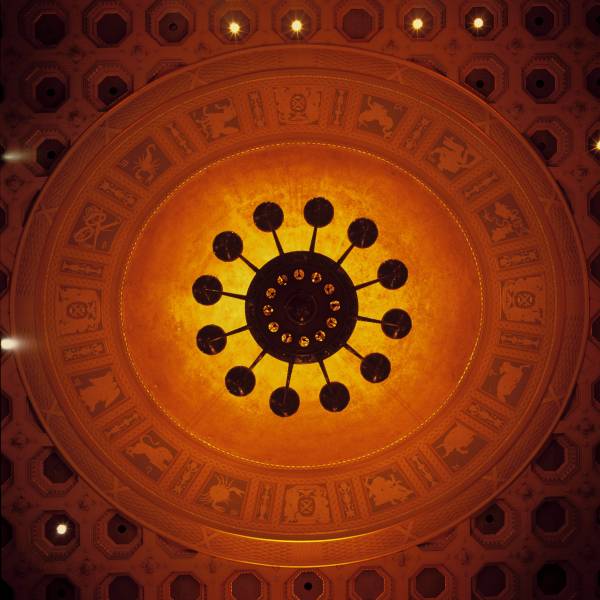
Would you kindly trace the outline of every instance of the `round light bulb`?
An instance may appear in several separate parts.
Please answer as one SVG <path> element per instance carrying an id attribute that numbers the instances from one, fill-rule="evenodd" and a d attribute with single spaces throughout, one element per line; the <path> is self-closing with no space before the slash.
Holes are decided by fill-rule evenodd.
<path id="1" fill-rule="evenodd" d="M 234 21 L 232 21 L 229 25 L 228 30 L 229 28 L 229 33 L 234 36 L 236 36 L 240 33 L 241 29 L 241 28 L 240 24 Z"/>
<path id="2" fill-rule="evenodd" d="M 303 24 L 301 20 L 297 19 L 296 19 L 292 21 L 291 26 L 291 30 L 295 33 L 299 33 L 301 32 L 303 28 Z"/>
<path id="3" fill-rule="evenodd" d="M 56 532 L 58 535 L 62 535 L 66 534 L 68 529 L 68 525 L 65 523 L 59 523 L 56 527 Z"/>
<path id="4" fill-rule="evenodd" d="M 481 17 L 476 17 L 473 22 L 473 26 L 475 29 L 479 29 L 483 28 L 484 24 L 485 24 L 483 18 Z"/>
<path id="5" fill-rule="evenodd" d="M 418 31 L 422 29 L 424 25 L 423 19 L 419 18 L 415 18 L 412 22 L 412 29 L 416 31 Z"/>

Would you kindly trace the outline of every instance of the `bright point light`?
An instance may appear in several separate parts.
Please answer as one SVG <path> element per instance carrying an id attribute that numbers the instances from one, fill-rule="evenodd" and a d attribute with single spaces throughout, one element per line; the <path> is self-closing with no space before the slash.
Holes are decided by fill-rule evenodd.
<path id="1" fill-rule="evenodd" d="M 296 19 L 292 21 L 291 26 L 291 30 L 295 33 L 299 33 L 301 32 L 303 28 L 303 24 L 301 20 L 297 19 Z"/>
<path id="2" fill-rule="evenodd" d="M 236 36 L 240 33 L 241 29 L 241 28 L 240 24 L 234 21 L 230 23 L 229 22 L 228 30 L 229 28 L 229 33 L 234 36 Z"/>
<path id="3" fill-rule="evenodd" d="M 595 142 L 594 147 L 595 151 L 600 152 L 600 138 Z"/>
<path id="4" fill-rule="evenodd" d="M 481 29 L 484 25 L 485 24 L 483 18 L 479 17 L 476 17 L 473 22 L 473 27 L 476 29 Z"/>
<path id="5" fill-rule="evenodd" d="M 28 159 L 32 153 L 24 150 L 8 150 L 2 154 L 2 159 L 7 162 L 15 162 L 24 161 Z"/>
<path id="6" fill-rule="evenodd" d="M 412 26 L 413 30 L 418 31 L 422 29 L 424 25 L 423 19 L 419 18 L 415 18 L 412 22 Z"/>
<path id="7" fill-rule="evenodd" d="M 2 350 L 8 351 L 16 349 L 18 347 L 18 343 L 17 339 L 9 337 L 6 337 L 1 339 L 0 345 Z"/>
<path id="8" fill-rule="evenodd" d="M 67 533 L 68 527 L 66 523 L 58 523 L 56 527 L 56 533 L 59 535 L 63 535 Z"/>

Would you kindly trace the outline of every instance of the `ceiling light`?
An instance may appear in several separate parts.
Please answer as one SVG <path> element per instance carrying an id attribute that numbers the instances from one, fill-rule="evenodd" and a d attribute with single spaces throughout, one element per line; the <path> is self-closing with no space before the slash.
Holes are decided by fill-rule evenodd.
<path id="1" fill-rule="evenodd" d="M 303 24 L 301 20 L 299 19 L 294 19 L 291 23 L 290 27 L 293 32 L 297 34 L 299 34 L 303 29 Z"/>
<path id="2" fill-rule="evenodd" d="M 62 522 L 64 523 L 58 523 L 56 526 L 56 533 L 61 536 L 66 534 L 68 530 L 68 526 L 67 523 Z"/>
<path id="3" fill-rule="evenodd" d="M 9 337 L 6 337 L 1 339 L 0 346 L 2 350 L 8 351 L 13 350 L 17 348 L 19 344 L 17 339 Z"/>
<path id="4" fill-rule="evenodd" d="M 480 29 L 484 27 L 485 23 L 483 18 L 481 17 L 476 17 L 473 21 L 473 27 L 476 29 Z"/>
<path id="5" fill-rule="evenodd" d="M 254 368 L 267 354 L 287 364 L 286 384 L 272 391 L 269 402 L 272 412 L 281 417 L 290 416 L 298 410 L 300 399 L 298 394 L 290 385 L 293 366 L 312 363 L 319 365 L 325 381 L 319 395 L 320 402 L 327 411 L 336 412 L 343 410 L 350 400 L 350 392 L 343 383 L 330 380 L 325 364 L 326 359 L 343 349 L 359 359 L 361 376 L 371 384 L 386 380 L 391 370 L 390 360 L 380 352 L 362 354 L 348 343 L 358 322 L 377 324 L 388 338 L 398 340 L 409 334 L 413 323 L 407 312 L 399 308 L 387 310 L 381 319 L 359 314 L 359 290 L 377 283 L 390 291 L 404 286 L 408 276 L 406 266 L 398 259 L 385 260 L 378 268 L 376 278 L 356 285 L 341 265 L 354 248 L 365 249 L 371 247 L 378 239 L 378 227 L 370 218 L 359 218 L 350 223 L 347 232 L 349 245 L 337 260 L 316 251 L 317 231 L 332 222 L 334 211 L 332 204 L 326 198 L 318 197 L 308 201 L 304 208 L 304 219 L 313 228 L 308 250 L 285 251 L 277 233 L 284 220 L 283 210 L 274 202 L 265 202 L 257 206 L 253 215 L 254 223 L 259 230 L 272 234 L 278 254 L 259 268 L 245 256 L 242 238 L 232 231 L 221 232 L 213 240 L 213 251 L 217 258 L 228 263 L 239 259 L 253 271 L 253 277 L 245 294 L 224 291 L 220 280 L 213 275 L 202 275 L 192 285 L 194 299 L 201 305 L 214 305 L 224 296 L 244 301 L 246 323 L 227 332 L 216 324 L 205 325 L 197 333 L 196 344 L 203 354 L 214 355 L 223 351 L 230 336 L 248 331 L 258 346 L 259 353 L 251 364 L 232 367 L 225 376 L 225 386 L 232 395 L 240 397 L 252 393 L 256 383 Z"/>
<path id="6" fill-rule="evenodd" d="M 239 23 L 233 21 L 229 23 L 228 28 L 229 33 L 234 37 L 239 35 L 241 31 L 241 27 Z"/>
<path id="7" fill-rule="evenodd" d="M 413 30 L 418 31 L 422 29 L 424 25 L 423 19 L 419 18 L 414 18 L 411 25 Z"/>

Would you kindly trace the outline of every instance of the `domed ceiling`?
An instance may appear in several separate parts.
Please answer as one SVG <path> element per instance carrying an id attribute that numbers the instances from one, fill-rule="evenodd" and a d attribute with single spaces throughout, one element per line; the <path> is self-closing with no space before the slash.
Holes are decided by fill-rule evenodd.
<path id="1" fill-rule="evenodd" d="M 580 363 L 587 329 L 585 265 L 571 217 L 558 188 L 531 146 L 483 101 L 433 71 L 378 53 L 316 46 L 258 48 L 218 57 L 176 72 L 141 89 L 98 120 L 83 134 L 49 179 L 37 203 L 21 245 L 13 288 L 14 328 L 26 342 L 18 356 L 31 398 L 65 458 L 103 495 L 132 518 L 194 549 L 207 548 L 216 556 L 253 563 L 304 566 L 364 561 L 428 540 L 492 500 L 536 454 L 562 411 Z"/>
<path id="2" fill-rule="evenodd" d="M 16 0 L 2 5 L 0 171 L 1 505 L 2 599 L 97 600 L 427 600 L 571 600 L 598 596 L 600 427 L 600 189 L 598 183 L 600 1 L 534 0 L 269 0 L 147 0 Z"/>

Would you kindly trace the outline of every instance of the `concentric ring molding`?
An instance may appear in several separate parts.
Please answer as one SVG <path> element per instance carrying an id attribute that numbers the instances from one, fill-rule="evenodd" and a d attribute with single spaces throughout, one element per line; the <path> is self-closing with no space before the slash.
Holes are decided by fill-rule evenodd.
<path id="1" fill-rule="evenodd" d="M 489 501 L 530 461 L 561 414 L 581 360 L 587 325 L 587 294 L 583 256 L 571 217 L 553 180 L 523 138 L 483 102 L 447 79 L 413 64 L 377 54 L 328 46 L 281 46 L 240 51 L 182 69 L 143 88 L 97 121 L 77 142 L 48 181 L 29 220 L 19 252 L 12 294 L 13 332 L 25 341 L 17 359 L 31 398 L 54 441 L 79 473 L 112 503 L 138 521 L 183 544 L 228 559 L 276 565 L 325 565 L 364 560 L 396 551 L 436 535 Z M 331 161 L 360 156 L 370 165 L 380 162 L 448 211 L 470 246 L 480 288 L 478 339 L 453 394 L 422 425 L 398 441 L 346 460 L 311 465 L 251 459 L 192 436 L 169 412 L 168 401 L 155 402 L 145 390 L 125 345 L 120 302 L 127 260 L 169 203 L 167 198 L 213 171 L 248 156 L 295 152 L 301 157 L 306 147 Z M 83 390 L 104 385 L 100 398 Z M 297 208 L 301 194 L 284 200 Z"/>

